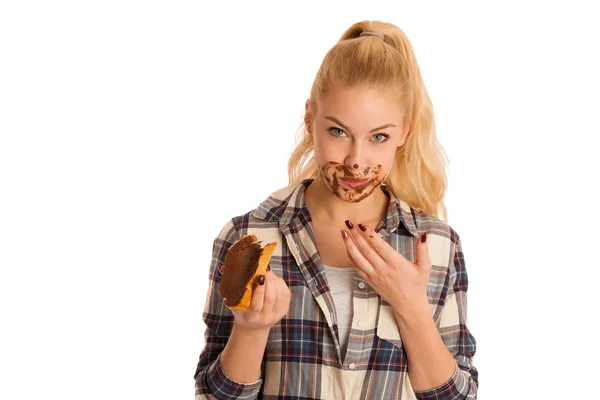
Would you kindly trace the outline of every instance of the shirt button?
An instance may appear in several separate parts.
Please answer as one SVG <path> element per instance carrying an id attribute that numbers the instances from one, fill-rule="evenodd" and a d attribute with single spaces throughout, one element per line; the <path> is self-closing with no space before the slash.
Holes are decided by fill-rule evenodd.
<path id="1" fill-rule="evenodd" d="M 348 367 L 350 370 L 354 370 L 356 368 L 356 364 L 354 363 L 350 363 L 348 366 Z"/>
<path id="2" fill-rule="evenodd" d="M 358 319 L 356 323 L 357 327 L 361 328 L 361 321 L 359 320 Z"/>
<path id="3" fill-rule="evenodd" d="M 360 289 L 365 289 L 366 286 L 364 282 L 363 283 L 362 281 L 358 283 L 359 290 Z"/>

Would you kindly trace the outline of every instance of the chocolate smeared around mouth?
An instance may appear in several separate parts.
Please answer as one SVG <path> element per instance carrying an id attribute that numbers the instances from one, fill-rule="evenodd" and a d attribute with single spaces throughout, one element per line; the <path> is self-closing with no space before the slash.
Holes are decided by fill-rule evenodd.
<path id="1" fill-rule="evenodd" d="M 382 173 L 382 165 L 377 165 L 374 167 L 365 167 L 360 174 L 354 173 L 352 169 L 341 163 L 330 161 L 318 167 L 320 174 L 324 179 L 326 184 L 334 194 L 344 201 L 351 202 L 358 202 L 370 195 L 374 190 L 386 178 Z M 357 188 L 348 188 L 340 183 L 340 179 L 353 180 L 368 180 Z"/>

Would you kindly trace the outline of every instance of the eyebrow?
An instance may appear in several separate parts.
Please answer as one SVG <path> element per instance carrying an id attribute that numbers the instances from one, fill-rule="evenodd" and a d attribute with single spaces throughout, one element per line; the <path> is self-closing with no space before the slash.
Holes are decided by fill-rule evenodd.
<path id="1" fill-rule="evenodd" d="M 349 128 L 336 118 L 332 116 L 326 116 L 325 119 L 329 120 L 339 125 L 347 131 L 352 132 Z M 391 127 L 396 127 L 396 125 L 391 123 L 389 123 L 373 129 L 369 133 L 374 133 L 383 129 Z"/>

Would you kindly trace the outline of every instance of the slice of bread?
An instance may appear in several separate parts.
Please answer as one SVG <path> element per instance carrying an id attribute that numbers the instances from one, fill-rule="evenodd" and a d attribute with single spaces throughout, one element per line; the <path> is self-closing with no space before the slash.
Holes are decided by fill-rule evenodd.
<path id="1" fill-rule="evenodd" d="M 224 299 L 224 303 L 228 308 L 236 310 L 245 311 L 248 307 L 252 299 L 252 295 L 254 290 L 258 284 L 257 281 L 258 277 L 266 275 L 266 269 L 273 253 L 277 245 L 277 242 L 270 243 L 263 247 L 257 237 L 253 234 L 249 234 L 244 236 L 230 247 L 227 253 L 220 286 L 220 294 Z"/>

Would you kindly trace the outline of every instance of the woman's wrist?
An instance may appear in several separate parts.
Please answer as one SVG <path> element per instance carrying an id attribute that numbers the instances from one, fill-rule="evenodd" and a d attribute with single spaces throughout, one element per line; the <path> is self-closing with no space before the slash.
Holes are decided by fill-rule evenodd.
<path id="1" fill-rule="evenodd" d="M 221 357 L 221 365 L 226 375 L 236 382 L 246 384 L 254 382 L 261 378 L 261 365 L 268 340 L 269 331 L 253 329 L 249 330 L 234 324 L 232 331 Z"/>
<path id="2" fill-rule="evenodd" d="M 427 321 L 432 319 L 432 312 L 428 300 L 427 296 L 424 296 L 415 301 L 411 302 L 404 307 L 398 307 L 394 308 L 394 313 L 397 321 L 407 323 L 413 323 L 423 321 Z"/>
<path id="3" fill-rule="evenodd" d="M 231 336 L 240 336 L 245 339 L 256 340 L 258 341 L 267 339 L 270 333 L 270 328 L 249 328 L 234 322 L 232 331 Z"/>

